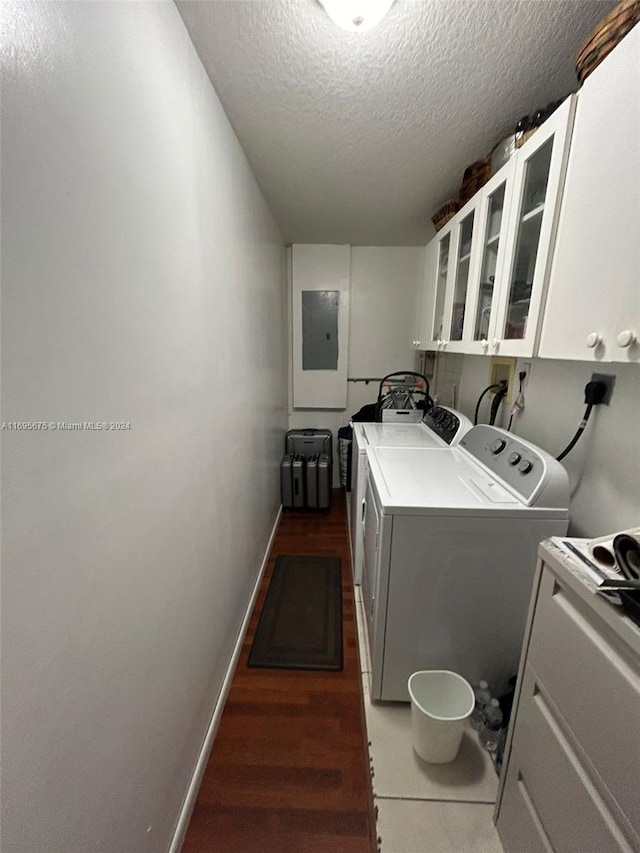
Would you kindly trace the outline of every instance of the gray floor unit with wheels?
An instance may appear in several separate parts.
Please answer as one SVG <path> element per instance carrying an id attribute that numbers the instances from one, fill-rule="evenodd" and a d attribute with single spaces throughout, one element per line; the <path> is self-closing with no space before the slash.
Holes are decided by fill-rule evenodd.
<path id="1" fill-rule="evenodd" d="M 306 504 L 308 508 L 313 509 L 318 508 L 318 462 L 319 456 L 313 455 L 306 460 Z"/>
<path id="2" fill-rule="evenodd" d="M 331 455 L 323 454 L 319 457 L 318 464 L 318 509 L 326 509 L 330 508 L 331 498 L 332 472 Z"/>
<path id="3" fill-rule="evenodd" d="M 330 430 L 322 429 L 305 429 L 303 430 L 291 430 L 287 433 L 285 441 L 285 453 L 281 465 L 281 493 L 283 509 L 329 509 L 331 501 L 332 471 L 332 434 Z"/>
<path id="4" fill-rule="evenodd" d="M 292 476 L 293 508 L 303 508 L 305 505 L 305 478 L 306 460 L 300 454 L 296 454 L 293 458 L 292 469 Z"/>

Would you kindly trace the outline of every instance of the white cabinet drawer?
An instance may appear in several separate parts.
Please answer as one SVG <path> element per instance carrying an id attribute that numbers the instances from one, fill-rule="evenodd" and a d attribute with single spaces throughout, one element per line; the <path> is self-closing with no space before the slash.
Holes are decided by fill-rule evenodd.
<path id="1" fill-rule="evenodd" d="M 640 776 L 640 678 L 637 661 L 623 644 L 596 615 L 587 613 L 585 606 L 572 591 L 564 587 L 546 570 L 542 576 L 528 658 L 544 689 L 560 712 L 578 742 L 589 758 L 592 768 L 609 791 L 636 832 L 640 834 L 640 800 L 638 780 Z"/>
<path id="2" fill-rule="evenodd" d="M 558 724 L 533 671 L 527 665 L 519 706 L 517 727 L 515 731 L 506 790 L 524 785 L 539 826 L 538 835 L 542 848 L 560 853 L 621 853 L 631 853 L 633 848 L 624 838 L 608 805 L 589 779 L 584 767 Z M 568 806 L 574 815 L 580 815 L 579 821 L 567 821 Z M 513 848 L 514 853 L 523 853 L 526 847 Z"/>
<path id="3" fill-rule="evenodd" d="M 497 828 L 505 853 L 553 853 L 553 849 L 548 841 L 526 783 L 519 769 L 516 769 L 517 760 L 515 755 L 512 760 L 514 770 L 510 772 L 508 781 L 505 787 L 502 802 L 500 817 L 497 824 Z"/>

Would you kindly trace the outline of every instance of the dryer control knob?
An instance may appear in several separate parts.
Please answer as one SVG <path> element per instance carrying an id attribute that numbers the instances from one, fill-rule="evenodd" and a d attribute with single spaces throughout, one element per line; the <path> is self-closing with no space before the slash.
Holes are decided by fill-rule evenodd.
<path id="1" fill-rule="evenodd" d="M 496 439 L 492 444 L 490 448 L 491 452 L 496 455 L 500 453 L 506 446 L 506 441 L 502 439 Z"/>
<path id="2" fill-rule="evenodd" d="M 523 474 L 527 474 L 531 471 L 533 467 L 533 463 L 527 460 L 523 460 L 518 467 L 518 471 Z"/>
<path id="3" fill-rule="evenodd" d="M 518 452 L 514 452 L 509 455 L 508 460 L 509 464 L 511 465 L 515 465 L 519 463 L 521 459 L 521 454 L 517 453 Z"/>

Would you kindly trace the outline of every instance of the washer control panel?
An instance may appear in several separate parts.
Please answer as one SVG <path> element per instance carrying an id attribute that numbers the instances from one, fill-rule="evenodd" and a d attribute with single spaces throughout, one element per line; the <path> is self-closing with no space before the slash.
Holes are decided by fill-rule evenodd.
<path id="1" fill-rule="evenodd" d="M 452 411 L 446 408 L 439 406 L 434 406 L 424 415 L 423 422 L 427 426 L 441 438 L 446 444 L 451 445 L 459 431 L 461 426 L 460 418 Z"/>
<path id="2" fill-rule="evenodd" d="M 492 473 L 503 481 L 529 505 L 538 504 L 548 506 L 568 504 L 568 479 L 563 467 L 545 451 L 502 429 L 487 425 L 478 425 L 469 430 L 460 441 L 460 446 Z M 564 498 L 565 486 L 567 497 L 559 503 L 546 503 L 555 499 L 551 493 L 558 492 L 558 499 Z M 544 493 L 547 499 L 540 501 Z"/>

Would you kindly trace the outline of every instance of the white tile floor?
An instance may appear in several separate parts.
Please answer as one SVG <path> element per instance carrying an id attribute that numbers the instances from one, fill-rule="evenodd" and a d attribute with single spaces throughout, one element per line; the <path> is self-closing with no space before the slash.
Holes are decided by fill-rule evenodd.
<path id="1" fill-rule="evenodd" d="M 355 595 L 361 667 L 370 756 L 373 772 L 372 783 L 377 816 L 377 828 L 381 853 L 502 853 L 502 848 L 492 820 L 498 782 L 490 757 L 479 745 L 475 731 L 469 728 L 465 733 L 456 762 L 446 765 L 431 765 L 419 759 L 412 748 L 409 704 L 372 702 L 370 695 L 371 664 L 366 636 L 366 625 L 360 588 L 355 586 Z"/>
<path id="2" fill-rule="evenodd" d="M 378 835 L 382 840 L 380 849 L 385 853 L 502 853 L 502 848 L 492 821 L 493 805 L 454 802 L 381 799 L 377 801 L 378 809 Z"/>

